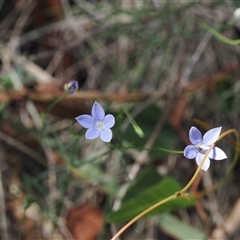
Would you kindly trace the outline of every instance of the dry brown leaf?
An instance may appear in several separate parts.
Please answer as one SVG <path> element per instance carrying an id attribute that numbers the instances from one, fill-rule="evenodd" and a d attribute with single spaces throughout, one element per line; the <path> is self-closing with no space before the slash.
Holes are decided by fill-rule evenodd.
<path id="1" fill-rule="evenodd" d="M 26 91 L 22 90 L 23 91 L 1 91 L 0 94 L 0 104 L 4 104 L 10 102 L 12 100 L 18 101 L 22 101 L 24 99 L 26 95 Z"/>
<path id="2" fill-rule="evenodd" d="M 66 225 L 69 230 L 76 240 L 94 240 L 98 236 L 102 229 L 103 225 L 103 217 L 102 212 L 97 208 L 86 204 L 79 207 L 74 207 L 70 209 L 69 210 L 68 215 L 66 221 Z"/>
<path id="3" fill-rule="evenodd" d="M 101 92 L 97 91 L 86 92 L 82 91 L 77 91 L 74 95 L 70 95 L 65 98 L 56 105 L 51 111 L 51 113 L 58 116 L 62 118 L 74 118 L 81 114 L 85 114 L 90 112 L 90 109 L 85 105 L 85 100 L 90 100 L 92 101 L 97 100 L 103 100 L 124 102 L 129 101 L 141 101 L 149 97 L 151 95 L 147 93 L 132 93 L 120 94 L 116 93 L 110 94 L 105 94 Z M 45 83 L 43 84 L 39 84 L 30 89 L 27 97 L 34 102 L 37 107 L 39 111 L 45 111 L 51 103 L 64 94 L 63 86 L 54 84 L 49 84 Z"/>
<path id="4" fill-rule="evenodd" d="M 183 91 L 185 93 L 187 93 L 197 91 L 201 89 L 214 90 L 215 90 L 216 84 L 219 82 L 224 80 L 229 76 L 234 73 L 234 71 L 238 70 L 240 67 L 239 63 L 235 64 L 231 64 L 221 71 L 218 72 L 209 77 L 207 77 L 203 79 L 198 79 L 192 82 L 187 84 Z"/>

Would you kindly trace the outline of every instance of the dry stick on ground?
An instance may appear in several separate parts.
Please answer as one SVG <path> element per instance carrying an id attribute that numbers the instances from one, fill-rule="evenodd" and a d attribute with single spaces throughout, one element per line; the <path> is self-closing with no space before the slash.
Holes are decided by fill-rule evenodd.
<path id="1" fill-rule="evenodd" d="M 0 140 L 4 142 L 10 146 L 22 152 L 30 157 L 35 160 L 39 162 L 38 157 L 39 159 L 39 157 L 38 153 L 37 153 L 27 146 L 10 136 L 6 134 L 1 131 L 0 132 Z M 41 164 L 43 164 L 42 162 Z"/>
<path id="2" fill-rule="evenodd" d="M 112 21 L 109 20 L 107 25 L 104 25 L 97 29 L 93 29 L 92 20 L 87 16 L 78 18 L 70 18 L 70 20 L 65 20 L 55 24 L 42 28 L 37 31 L 35 30 L 22 36 L 18 39 L 13 40 L 10 45 L 17 47 L 18 42 L 20 47 L 20 45 L 27 42 L 38 38 L 45 34 L 51 33 L 56 30 L 63 30 L 68 27 L 74 25 L 82 30 L 80 34 L 76 30 L 75 33 L 78 34 L 78 39 L 74 40 L 70 42 L 66 45 L 66 44 L 59 46 L 55 49 L 39 53 L 35 55 L 29 56 L 29 59 L 33 61 L 45 58 L 51 57 L 58 52 L 66 51 L 71 49 L 75 47 L 78 47 L 86 41 L 90 39 L 94 40 L 93 36 L 100 33 L 104 30 L 110 29 L 114 25 L 116 21 L 116 16 L 112 17 Z M 93 11 L 94 20 L 100 20 L 108 15 L 109 15 L 111 9 L 107 8 L 102 10 Z M 120 22 L 122 21 L 120 17 L 124 16 L 128 17 L 128 22 L 132 22 L 132 18 L 125 14 L 119 14 L 118 17 Z M 82 33 L 84 29 L 84 34 Z"/>
<path id="3" fill-rule="evenodd" d="M 88 64 L 88 67 L 86 61 L 81 60 L 81 61 L 74 64 L 73 64 L 66 69 L 64 69 L 64 72 L 57 75 L 58 80 L 59 79 L 64 79 L 69 78 L 77 72 L 80 66 L 80 63 L 86 67 L 87 69 L 89 66 L 89 74 L 88 78 L 85 82 L 91 86 L 91 82 L 95 82 L 94 80 L 103 67 L 105 64 L 106 59 L 102 64 L 102 62 L 98 65 L 99 67 L 95 70 L 94 64 Z M 73 41 L 83 38 L 84 38 L 86 35 L 90 42 L 95 42 L 93 43 L 97 46 L 99 45 L 92 35 L 88 33 L 87 28 L 87 24 L 83 24 L 78 26 L 78 28 L 76 28 L 74 22 L 72 23 L 74 24 L 69 24 L 68 29 L 69 27 L 68 31 L 72 31 L 70 32 L 73 33 L 76 39 L 73 39 Z M 109 54 L 111 52 L 109 46 L 107 47 L 101 48 L 100 47 L 87 59 L 89 59 L 92 55 L 95 62 L 96 60 L 96 56 L 98 61 L 101 58 L 106 58 Z M 68 3 L 61 1 L 64 5 L 63 9 L 66 20 L 66 22 L 68 22 L 68 18 L 72 16 L 72 13 Z M 97 14 L 92 14 L 98 19 L 100 19 L 101 15 Z M 88 23 L 88 24 L 92 25 L 91 19 L 86 18 Z M 106 16 L 106 13 L 104 13 L 104 16 Z M 89 84 L 89 80 L 90 80 L 90 84 Z"/>
<path id="4" fill-rule="evenodd" d="M 56 70 L 59 65 L 63 60 L 64 52 L 56 52 L 58 53 L 54 54 L 52 58 L 50 63 L 48 65 L 45 71 L 49 73 L 49 74 L 53 74 Z M 58 77 L 57 77 L 58 79 L 60 78 Z M 64 75 L 66 78 L 65 74 Z M 60 80 L 59 82 L 61 82 Z"/>
<path id="5" fill-rule="evenodd" d="M 191 58 L 189 62 L 180 79 L 180 84 L 183 86 L 185 86 L 189 79 L 190 75 L 191 74 L 194 67 L 199 60 L 209 41 L 212 37 L 212 36 L 208 31 L 204 36 L 202 40 L 200 42 Z"/>
<path id="6" fill-rule="evenodd" d="M 86 84 L 90 85 L 88 89 L 91 89 L 93 85 L 93 83 L 99 71 L 104 66 L 106 61 L 107 61 L 107 57 L 115 51 L 115 47 L 116 43 L 112 43 L 114 44 L 110 44 L 106 47 L 104 47 L 95 51 L 95 52 L 90 54 L 84 59 L 82 59 L 74 63 L 70 66 L 65 69 L 64 74 L 60 74 L 56 77 L 59 79 L 65 79 L 63 80 L 70 79 L 71 79 L 72 75 L 73 75 L 80 70 L 78 69 L 84 68 L 88 68 L 89 70 L 89 75 L 91 75 L 88 80 L 85 81 L 85 85 Z M 99 61 L 102 59 L 103 63 L 101 61 L 99 64 L 97 70 L 93 69 L 94 73 L 92 73 L 93 62 L 96 61 L 96 57 L 98 62 Z M 88 83 L 90 79 L 90 84 Z M 101 54 L 98 53 L 101 51 Z M 91 83 L 92 81 L 92 85 Z"/>
<path id="7" fill-rule="evenodd" d="M 240 198 L 239 198 L 233 207 L 233 208 L 230 214 L 225 220 L 222 225 L 221 225 L 215 229 L 213 231 L 210 239 L 214 240 L 225 239 L 231 239 L 231 236 L 235 233 L 239 233 L 240 217 Z"/>
<path id="8" fill-rule="evenodd" d="M 1 75 L 11 74 L 14 75 L 16 73 L 13 68 L 12 68 L 10 63 L 12 62 L 16 65 L 20 65 L 24 68 L 27 73 L 35 77 L 36 81 L 39 83 L 47 83 L 56 82 L 56 79 L 49 74 L 37 65 L 31 61 L 29 60 L 24 56 L 19 55 L 13 51 L 15 50 L 10 46 L 9 47 L 4 44 L 0 42 L 0 49 L 1 47 L 0 55 L 0 59 L 1 59 L 3 63 L 3 67 L 1 73 Z M 14 84 L 15 88 L 17 85 L 17 89 L 21 89 L 22 84 L 19 84 L 19 81 L 15 80 L 13 84 Z"/>
<path id="9" fill-rule="evenodd" d="M 35 3 L 32 1 L 24 1 L 22 6 L 21 7 L 20 11 L 20 15 L 16 21 L 16 23 L 13 30 L 12 31 L 10 37 L 10 39 L 15 38 L 19 38 L 19 37 L 22 32 L 23 28 L 24 28 L 29 17 L 32 11 L 36 5 L 36 1 Z M 11 43 L 11 40 L 8 42 Z"/>
<path id="10" fill-rule="evenodd" d="M 14 7 L 12 11 L 1 21 L 0 30 L 0 36 L 2 39 L 2 36 L 6 35 L 7 32 L 10 28 L 11 30 L 11 24 L 13 24 L 15 22 L 18 15 L 21 10 L 20 11 L 22 4 L 22 2 L 21 1 L 17 1 L 17 3 Z"/>
<path id="11" fill-rule="evenodd" d="M 93 35 L 100 33 L 104 30 L 101 28 L 90 31 L 92 32 L 88 31 L 84 30 L 84 29 L 82 25 L 84 25 L 83 24 L 79 24 L 78 29 L 79 27 L 82 31 L 81 34 L 78 34 L 78 38 L 68 43 L 67 45 L 65 44 L 62 45 L 57 47 L 57 49 L 49 50 L 35 55 L 29 56 L 29 59 L 33 61 L 44 58 L 46 58 L 50 57 L 58 52 L 63 52 L 71 49 L 75 47 L 78 47 L 86 41 L 92 38 L 93 40 Z M 87 25 L 92 23 L 91 22 L 89 19 L 87 19 L 82 20 L 85 26 L 89 26 Z M 97 14 L 97 19 L 101 19 L 102 17 L 102 15 L 101 14 Z M 83 33 L 83 29 L 84 31 L 84 35 Z M 66 26 L 69 26 L 69 22 L 68 25 Z"/>
<path id="12" fill-rule="evenodd" d="M 68 25 L 72 25 L 74 24 L 78 29 L 78 25 L 84 26 L 86 25 L 87 26 L 90 22 L 90 20 L 84 17 L 73 17 L 67 20 L 65 20 L 59 21 L 55 23 L 50 24 L 40 28 L 24 34 L 20 36 L 19 37 L 19 38 L 12 39 L 10 42 L 10 45 L 14 46 L 19 47 L 22 45 L 27 44 L 27 43 L 38 39 L 42 37 L 51 33 L 61 31 L 66 31 L 64 30 L 70 26 Z"/>
<path id="13" fill-rule="evenodd" d="M 77 17 L 72 17 L 71 19 L 59 21 L 55 23 L 49 24 L 40 28 L 33 30 L 30 32 L 25 33 L 17 38 L 11 39 L 10 41 L 10 45 L 18 47 L 21 47 L 21 45 L 27 44 L 27 43 L 35 40 L 51 33 L 59 31 L 64 31 L 69 25 L 75 23 L 80 25 L 85 24 L 85 19 L 84 19 Z"/>

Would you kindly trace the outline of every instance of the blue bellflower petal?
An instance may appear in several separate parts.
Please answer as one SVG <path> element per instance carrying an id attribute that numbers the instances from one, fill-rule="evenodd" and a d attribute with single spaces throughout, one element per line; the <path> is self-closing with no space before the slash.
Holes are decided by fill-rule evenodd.
<path id="1" fill-rule="evenodd" d="M 197 153 L 195 146 L 192 145 L 188 145 L 184 150 L 184 156 L 189 159 L 192 159 L 196 157 Z"/>
<path id="2" fill-rule="evenodd" d="M 96 130 L 98 129 L 93 128 L 89 128 L 86 132 L 85 135 L 86 139 L 95 139 L 99 137 L 100 135 L 100 131 Z"/>
<path id="3" fill-rule="evenodd" d="M 115 119 L 113 115 L 111 114 L 107 114 L 104 119 L 104 123 L 107 128 L 109 128 L 113 127 L 115 123 Z"/>
<path id="4" fill-rule="evenodd" d="M 220 134 L 221 130 L 222 127 L 217 127 L 219 128 L 214 128 L 208 131 L 204 134 L 202 143 L 206 145 L 210 145 L 209 146 L 216 142 Z"/>
<path id="5" fill-rule="evenodd" d="M 75 118 L 82 127 L 87 128 L 93 128 L 94 126 L 94 121 L 93 117 L 87 114 L 83 114 L 85 115 L 81 115 Z"/>
<path id="6" fill-rule="evenodd" d="M 207 157 L 204 162 L 204 163 L 201 168 L 202 170 L 207 171 L 210 165 L 210 161 L 209 157 Z M 196 157 L 196 162 L 199 167 L 204 156 L 203 154 L 199 153 L 198 153 Z"/>
<path id="7" fill-rule="evenodd" d="M 214 160 L 222 160 L 227 158 L 227 157 L 224 151 L 217 147 L 214 147 L 211 151 L 209 155 L 210 158 Z"/>
<path id="8" fill-rule="evenodd" d="M 104 120 L 105 114 L 105 112 L 102 106 L 101 106 L 96 100 L 93 105 L 91 113 L 92 113 L 92 118 L 93 116 L 94 120 Z"/>
<path id="9" fill-rule="evenodd" d="M 197 145 L 201 143 L 202 141 L 202 135 L 200 131 L 195 127 L 191 127 L 190 131 L 189 132 L 189 138 L 191 142 L 193 145 Z"/>
<path id="10" fill-rule="evenodd" d="M 105 128 L 101 131 L 100 135 L 100 139 L 101 137 L 102 141 L 106 142 L 110 142 L 112 138 L 112 132 L 109 128 Z"/>

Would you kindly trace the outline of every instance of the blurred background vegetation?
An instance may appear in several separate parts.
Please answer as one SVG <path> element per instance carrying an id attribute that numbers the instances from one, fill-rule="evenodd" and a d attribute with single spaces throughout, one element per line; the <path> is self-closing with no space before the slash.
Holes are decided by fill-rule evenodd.
<path id="1" fill-rule="evenodd" d="M 234 40 L 240 38 L 240 20 L 234 12 L 239 6 L 239 0 L 218 1 L 102 0 L 0 0 L 0 7 L 0 227 L 1 239 L 109 239 L 129 220 L 146 207 L 171 194 L 187 183 L 196 169 L 195 162 L 184 158 L 182 154 L 165 153 L 158 148 L 182 150 L 189 143 L 188 132 L 193 124 L 204 132 L 211 127 L 223 126 L 223 131 L 232 128 L 239 130 L 240 47 L 222 42 L 199 24 L 203 22 L 227 38 Z M 205 196 L 188 201 L 183 199 L 156 210 L 152 215 L 137 222 L 123 234 L 120 239 L 207 239 L 239 239 L 240 219 L 240 174 L 240 166 L 237 162 L 229 179 L 223 186 Z M 117 120 L 113 130 L 113 140 L 109 145 L 98 139 L 93 141 L 84 139 L 85 130 L 80 127 L 74 118 L 81 114 L 89 113 L 94 100 L 99 101 L 108 113 L 112 113 Z M 212 161 L 209 171 L 202 173 L 189 192 L 193 194 L 216 183 L 226 175 L 232 162 L 234 137 L 218 143 L 228 156 L 227 160 L 216 162 Z M 63 98 L 64 84 L 74 79 L 79 82 L 80 90 L 73 95 Z M 138 136 L 126 115 L 127 110 L 144 132 L 144 138 Z"/>

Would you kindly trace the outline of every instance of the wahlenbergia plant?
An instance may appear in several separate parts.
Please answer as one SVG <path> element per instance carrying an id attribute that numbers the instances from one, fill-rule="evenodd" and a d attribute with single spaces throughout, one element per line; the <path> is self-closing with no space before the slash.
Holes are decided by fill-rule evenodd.
<path id="1" fill-rule="evenodd" d="M 195 127 L 191 127 L 189 133 L 189 137 L 191 144 L 186 147 L 183 152 L 184 156 L 189 159 L 195 159 L 198 167 L 195 173 L 191 179 L 188 183 L 183 189 L 179 191 L 174 193 L 170 196 L 165 199 L 158 202 L 145 210 L 138 215 L 129 222 L 121 229 L 117 233 L 111 240 L 115 240 L 130 226 L 139 219 L 151 211 L 169 201 L 182 197 L 187 199 L 190 197 L 186 192 L 194 182 L 201 170 L 207 171 L 210 166 L 210 159 L 217 160 L 222 160 L 227 158 L 225 152 L 221 149 L 215 146 L 217 142 L 229 134 L 233 133 L 238 141 L 238 133 L 235 129 L 231 129 L 225 132 L 220 135 L 222 127 L 214 128 L 208 131 L 202 136 L 201 132 Z M 115 125 L 115 119 L 113 115 L 109 114 L 105 116 L 105 111 L 99 103 L 95 101 L 92 108 L 92 116 L 86 114 L 78 116 L 76 119 L 81 126 L 88 129 L 85 135 L 86 139 L 94 139 L 99 137 L 105 142 L 110 142 L 112 138 L 112 132 L 110 129 Z M 232 164 L 226 177 L 218 184 L 212 186 L 212 190 L 214 190 L 222 184 L 224 183 L 237 160 L 238 153 L 237 152 L 237 145 L 236 147 L 234 160 Z"/>

